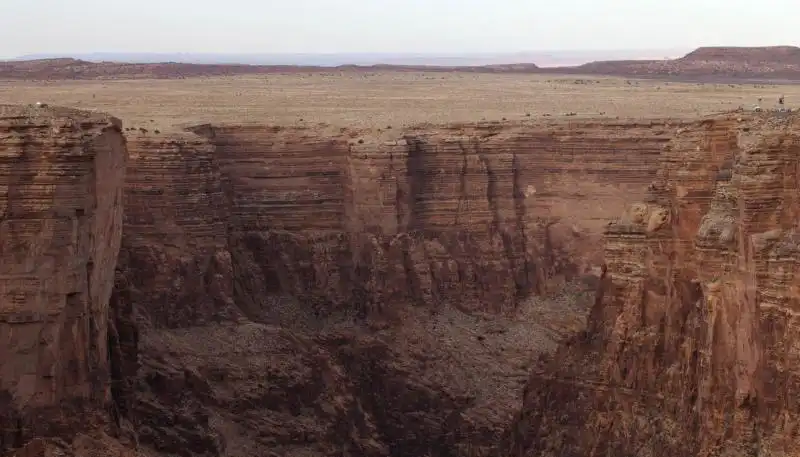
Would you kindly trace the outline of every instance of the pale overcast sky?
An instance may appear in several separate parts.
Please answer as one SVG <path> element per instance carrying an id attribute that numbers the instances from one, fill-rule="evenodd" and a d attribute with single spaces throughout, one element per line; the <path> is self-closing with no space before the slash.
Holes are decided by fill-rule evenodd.
<path id="1" fill-rule="evenodd" d="M 640 49 L 691 48 L 702 45 L 794 45 L 800 41 L 796 23 L 800 15 L 800 1 L 794 0 L 212 0 L 0 0 L 0 57 L 31 53 L 128 52 L 291 53 L 378 52 L 509 52 L 537 50 Z"/>

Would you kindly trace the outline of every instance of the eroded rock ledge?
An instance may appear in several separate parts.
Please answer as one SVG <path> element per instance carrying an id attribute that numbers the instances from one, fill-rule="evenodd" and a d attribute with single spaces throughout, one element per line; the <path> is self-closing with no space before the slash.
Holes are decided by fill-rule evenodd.
<path id="1" fill-rule="evenodd" d="M 583 456 L 587 455 L 644 456 L 791 455 L 796 453 L 798 396 L 796 336 L 798 309 L 798 186 L 798 115 L 780 113 L 748 118 L 736 115 L 706 119 L 680 131 L 662 157 L 661 167 L 645 202 L 632 206 L 619 221 L 610 224 L 606 233 L 607 270 L 586 332 L 572 339 L 551 358 L 542 360 L 529 381 L 522 410 L 514 426 L 506 453 L 517 456 Z"/>

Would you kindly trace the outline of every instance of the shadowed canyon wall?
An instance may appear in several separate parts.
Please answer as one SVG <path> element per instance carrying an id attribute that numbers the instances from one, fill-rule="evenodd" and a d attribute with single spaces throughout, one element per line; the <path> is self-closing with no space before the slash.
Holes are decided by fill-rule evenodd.
<path id="1" fill-rule="evenodd" d="M 581 456 L 592 454 L 623 456 L 679 455 L 684 456 L 797 455 L 798 423 L 793 417 L 797 407 L 797 330 L 798 204 L 798 116 L 782 113 L 750 119 L 737 115 L 705 120 L 679 132 L 663 154 L 661 166 L 644 202 L 631 206 L 618 221 L 608 226 L 606 241 L 607 270 L 586 332 L 572 339 L 551 358 L 544 358 L 528 382 L 523 407 L 512 431 L 509 454 L 517 456 Z"/>
<path id="2" fill-rule="evenodd" d="M 229 235 L 236 280 L 236 302 L 251 314 L 268 307 L 263 298 L 279 291 L 322 306 L 360 306 L 365 313 L 415 303 L 430 306 L 449 301 L 469 310 L 509 311 L 521 296 L 546 290 L 551 282 L 588 272 L 602 262 L 597 246 L 607 214 L 620 211 L 653 177 L 657 158 L 672 129 L 664 123 L 580 123 L 505 127 L 497 125 L 461 126 L 409 132 L 397 139 L 382 141 L 347 131 L 325 137 L 310 129 L 255 126 L 203 126 L 193 129 L 216 145 L 216 155 L 231 204 Z"/>
<path id="3" fill-rule="evenodd" d="M 245 400 L 224 394 L 233 384 L 251 405 L 264 404 L 263 392 L 247 380 L 262 377 L 249 366 L 220 368 L 224 361 L 179 346 L 171 353 L 189 355 L 164 359 L 171 341 L 148 329 L 184 328 L 188 331 L 170 339 L 189 340 L 194 327 L 217 321 L 285 323 L 306 314 L 323 315 L 346 309 L 362 316 L 400 316 L 409 305 L 437 308 L 448 302 L 469 311 L 512 312 L 524 295 L 543 291 L 601 264 L 599 242 L 607 217 L 641 195 L 657 169 L 659 153 L 676 127 L 660 122 L 586 123 L 502 127 L 498 125 L 458 126 L 408 132 L 396 139 L 381 139 L 348 131 L 329 133 L 314 129 L 255 126 L 200 126 L 176 137 L 130 134 L 124 239 L 111 307 L 116 310 L 119 333 L 122 348 L 117 397 L 122 408 L 146 431 L 139 440 L 164 452 L 176 452 L 188 443 L 197 443 L 196 452 L 217 455 L 225 445 L 213 431 L 212 410 L 238 411 Z M 398 371 L 406 354 L 386 348 L 385 343 L 338 335 L 315 338 L 288 352 L 305 354 L 313 346 L 328 376 L 370 379 L 398 392 L 391 420 L 380 410 L 391 403 L 388 398 L 376 401 L 348 381 L 323 388 L 294 369 L 274 373 L 276 383 L 312 400 L 320 389 L 341 400 L 331 414 L 313 416 L 319 427 L 307 440 L 357 449 L 364 455 L 387 455 L 384 446 L 401 443 L 414 452 L 454 453 L 456 436 L 479 433 L 483 441 L 456 455 L 485 455 L 507 423 L 504 413 L 486 418 L 447 419 L 454 414 L 464 415 L 469 402 L 448 388 Z M 299 345 L 300 334 L 287 341 L 269 332 L 257 334 L 261 348 L 247 358 L 276 367 L 293 367 L 268 348 Z M 419 398 L 428 398 L 418 414 L 427 423 L 449 423 L 449 431 L 422 430 L 402 412 L 401 403 L 421 405 Z M 264 408 L 248 407 L 249 414 L 232 418 L 236 425 L 263 435 Z M 303 426 L 280 416 L 285 429 L 271 432 L 288 437 L 271 446 L 287 454 Z M 193 411 L 189 419 L 165 427 L 177 406 Z M 368 426 L 353 426 L 351 409 L 361 401 L 370 407 L 356 416 Z M 188 379 L 180 368 L 200 357 L 206 360 Z M 228 370 L 225 383 L 207 372 Z M 370 444 L 369 436 L 381 436 L 378 447 Z M 342 443 L 342 426 L 353 429 Z M 373 360 L 366 367 L 353 356 Z M 595 196 L 600 202 L 587 205 L 587 196 Z M 231 335 L 213 336 L 227 342 Z"/>

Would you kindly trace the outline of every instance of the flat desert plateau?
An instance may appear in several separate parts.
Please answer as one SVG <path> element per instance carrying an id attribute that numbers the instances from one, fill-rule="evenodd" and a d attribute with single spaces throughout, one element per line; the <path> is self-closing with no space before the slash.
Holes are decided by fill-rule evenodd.
<path id="1" fill-rule="evenodd" d="M 258 122 L 284 126 L 321 123 L 357 129 L 394 129 L 427 123 L 438 124 L 482 121 L 516 121 L 545 116 L 559 117 L 572 113 L 579 117 L 662 118 L 666 117 L 687 118 L 761 104 L 766 109 L 774 107 L 780 95 L 785 95 L 787 106 L 800 99 L 800 85 L 686 83 L 590 76 L 397 72 L 342 72 L 154 80 L 86 81 L 0 81 L 0 99 L 6 103 L 27 104 L 38 102 L 109 112 L 123 119 L 126 127 L 166 130 L 200 122 Z"/>

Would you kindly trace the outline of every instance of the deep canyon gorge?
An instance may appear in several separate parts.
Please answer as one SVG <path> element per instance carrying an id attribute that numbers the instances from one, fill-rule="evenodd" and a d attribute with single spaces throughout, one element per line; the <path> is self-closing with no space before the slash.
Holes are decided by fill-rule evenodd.
<path id="1" fill-rule="evenodd" d="M 113 116 L 58 107 L 4 106 L 0 109 L 0 452 L 15 456 L 387 456 L 432 457 L 796 455 L 796 357 L 798 234 L 798 119 L 794 113 L 729 113 L 693 120 L 548 119 L 422 126 L 377 134 L 368 130 L 252 124 L 201 124 L 173 134 L 131 129 Z"/>

